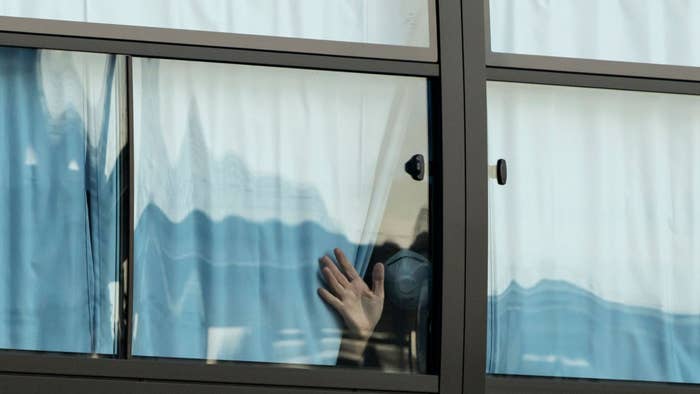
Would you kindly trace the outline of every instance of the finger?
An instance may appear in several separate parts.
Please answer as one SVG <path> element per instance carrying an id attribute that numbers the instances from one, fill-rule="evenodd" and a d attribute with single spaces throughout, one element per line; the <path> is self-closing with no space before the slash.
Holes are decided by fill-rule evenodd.
<path id="1" fill-rule="evenodd" d="M 325 256 L 320 259 L 320 263 L 325 267 L 328 267 L 341 285 L 341 286 L 345 287 L 349 286 L 349 282 L 344 274 L 340 271 L 336 265 L 328 256 Z"/>
<path id="2" fill-rule="evenodd" d="M 339 297 L 343 294 L 344 289 L 339 283 L 329 268 L 325 267 L 322 269 L 322 273 L 327 282 L 328 286 L 334 294 Z"/>
<path id="3" fill-rule="evenodd" d="M 376 263 L 373 269 L 372 276 L 373 284 L 372 291 L 375 295 L 379 297 L 384 298 L 384 280 L 385 274 L 384 265 L 381 263 Z"/>
<path id="4" fill-rule="evenodd" d="M 334 253 L 344 272 L 348 279 L 351 281 L 359 277 L 358 273 L 350 262 L 345 255 L 341 249 L 335 247 Z"/>
<path id="5" fill-rule="evenodd" d="M 323 288 L 319 288 L 318 291 L 319 296 L 327 303 L 330 305 L 339 312 L 340 312 L 343 306 L 341 301 L 327 290 Z"/>

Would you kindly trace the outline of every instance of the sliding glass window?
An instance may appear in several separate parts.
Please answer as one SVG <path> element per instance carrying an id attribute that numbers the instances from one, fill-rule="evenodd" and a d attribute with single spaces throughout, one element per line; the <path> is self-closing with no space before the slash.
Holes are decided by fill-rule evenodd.
<path id="1" fill-rule="evenodd" d="M 117 345 L 118 267 L 121 258 L 119 245 L 121 188 L 120 159 L 126 132 L 124 117 L 125 63 L 122 57 L 108 55 L 0 47 L 0 348 L 9 349 L 106 354 L 115 354 Z"/>
<path id="2" fill-rule="evenodd" d="M 490 163 L 504 158 L 508 164 L 508 179 L 504 186 L 493 180 L 489 187 L 489 272 L 488 373 L 689 383 L 700 383 L 700 218 L 700 96 L 497 82 L 488 82 L 488 147 Z"/>
<path id="3" fill-rule="evenodd" d="M 133 59 L 134 109 L 134 276 L 133 355 L 138 356 L 321 365 L 361 366 L 399 372 L 429 373 L 433 262 L 430 250 L 428 115 L 427 80 L 422 78 L 137 58 Z"/>

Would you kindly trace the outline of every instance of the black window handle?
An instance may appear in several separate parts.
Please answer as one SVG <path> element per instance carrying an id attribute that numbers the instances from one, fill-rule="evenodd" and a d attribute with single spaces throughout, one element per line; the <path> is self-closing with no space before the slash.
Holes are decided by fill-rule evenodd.
<path id="1" fill-rule="evenodd" d="M 496 168 L 496 178 L 499 185 L 505 185 L 507 181 L 507 164 L 505 159 L 500 159 L 497 161 Z"/>
<path id="2" fill-rule="evenodd" d="M 424 156 L 420 154 L 416 154 L 404 164 L 405 172 L 409 174 L 414 180 L 419 181 L 423 180 L 425 175 L 425 161 Z"/>

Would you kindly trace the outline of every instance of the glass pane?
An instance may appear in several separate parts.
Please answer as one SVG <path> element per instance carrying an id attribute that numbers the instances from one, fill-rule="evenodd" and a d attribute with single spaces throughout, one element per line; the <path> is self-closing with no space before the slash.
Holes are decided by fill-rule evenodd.
<path id="1" fill-rule="evenodd" d="M 491 49 L 495 52 L 619 61 L 688 66 L 700 66 L 700 46 L 695 44 L 700 38 L 700 2 L 693 0 L 490 0 L 491 34 Z"/>
<path id="2" fill-rule="evenodd" d="M 417 47 L 430 47 L 429 0 L 423 0 L 217 0 L 123 0 L 118 2 L 99 0 L 3 0 L 0 4 L 0 15 L 9 16 L 123 25 L 259 35 Z"/>
<path id="3" fill-rule="evenodd" d="M 492 82 L 488 84 L 489 155 L 491 164 L 502 157 L 508 161 L 509 179 L 504 187 L 492 181 L 489 187 L 490 279 L 488 373 L 695 383 L 700 382 L 700 213 L 700 97 L 666 94 Z"/>
<path id="4" fill-rule="evenodd" d="M 122 117 L 124 85 L 122 81 L 125 69 L 123 59 L 106 55 L 0 47 L 0 235 L 0 348 L 11 349 L 108 354 L 115 353 L 116 339 L 119 249 L 119 199 L 121 183 L 118 163 L 123 144 L 124 124 Z"/>
<path id="5" fill-rule="evenodd" d="M 135 236 L 135 320 L 133 354 L 145 356 L 324 365 L 349 364 L 395 371 L 426 372 L 432 270 L 428 238 L 428 177 L 417 182 L 403 169 L 413 154 L 428 158 L 427 80 L 416 78 L 149 59 L 134 59 Z M 318 261 L 323 255 L 334 258 L 335 247 L 343 251 L 351 268 L 331 266 L 343 288 L 338 291 L 323 275 Z M 324 288 L 344 300 L 342 308 L 324 301 L 317 289 Z"/>

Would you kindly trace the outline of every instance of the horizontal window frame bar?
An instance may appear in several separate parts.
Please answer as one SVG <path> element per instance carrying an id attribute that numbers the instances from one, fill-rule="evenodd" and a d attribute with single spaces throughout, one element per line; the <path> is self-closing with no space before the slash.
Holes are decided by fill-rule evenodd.
<path id="1" fill-rule="evenodd" d="M 487 46 L 487 65 L 498 67 L 550 71 L 607 75 L 685 81 L 700 81 L 700 67 L 667 65 L 644 63 L 627 62 L 574 58 L 556 57 L 492 52 Z"/>
<path id="2" fill-rule="evenodd" d="M 247 49 L 221 48 L 192 45 L 169 44 L 111 39 L 59 36 L 55 35 L 6 32 L 0 31 L 0 46 L 101 53 L 142 57 L 253 65 L 276 67 L 287 67 L 317 70 L 352 72 L 421 77 L 438 77 L 440 72 L 439 63 L 346 57 L 327 55 Z"/>
<path id="3" fill-rule="evenodd" d="M 593 380 L 570 378 L 527 377 L 498 375 L 487 375 L 486 382 L 486 394 L 510 394 L 516 392 L 520 394 L 539 394 L 556 393 L 579 394 L 656 394 L 660 393 L 679 394 L 700 394 L 700 385 L 693 385 L 669 383 L 641 382 L 606 380 Z"/>
<path id="4" fill-rule="evenodd" d="M 4 16 L 0 16 L 0 29 L 5 32 L 28 33 L 63 36 L 109 39 L 167 44 L 177 44 L 225 48 L 254 49 L 327 55 L 331 55 L 426 62 L 438 62 L 436 14 L 436 0 L 429 0 L 429 47 L 418 47 L 300 38 L 205 31 L 85 22 Z"/>
<path id="5" fill-rule="evenodd" d="M 259 363 L 225 362 L 217 364 L 207 364 L 205 360 L 193 360 L 142 358 L 120 359 L 49 353 L 9 351 L 0 351 L 0 373 L 106 378 L 121 379 L 152 380 L 174 382 L 202 382 L 218 384 L 257 385 L 272 387 L 296 387 L 364 390 L 413 393 L 437 393 L 439 376 L 435 375 L 415 375 L 368 370 L 337 367 L 321 367 Z"/>
<path id="6" fill-rule="evenodd" d="M 358 390 L 342 389 L 317 389 L 293 387 L 278 387 L 185 382 L 180 382 L 149 380 L 119 379 L 87 377 L 16 374 L 0 374 L 0 392 L 18 393 L 33 392 L 38 393 L 51 392 L 81 394 L 93 394 L 97 392 L 101 394 L 117 394 L 143 392 L 151 394 L 188 394 L 192 393 L 209 394 L 235 393 L 240 394 L 327 394 L 358 393 Z M 361 390 L 362 394 L 378 394 L 387 392 Z"/>
<path id="7" fill-rule="evenodd" d="M 660 93 L 692 95 L 700 95 L 700 81 L 686 81 L 644 78 L 628 76 L 605 75 L 586 73 L 576 73 L 522 69 L 495 67 L 489 66 L 486 72 L 488 81 L 494 81 L 537 84 L 591 88 Z"/>

